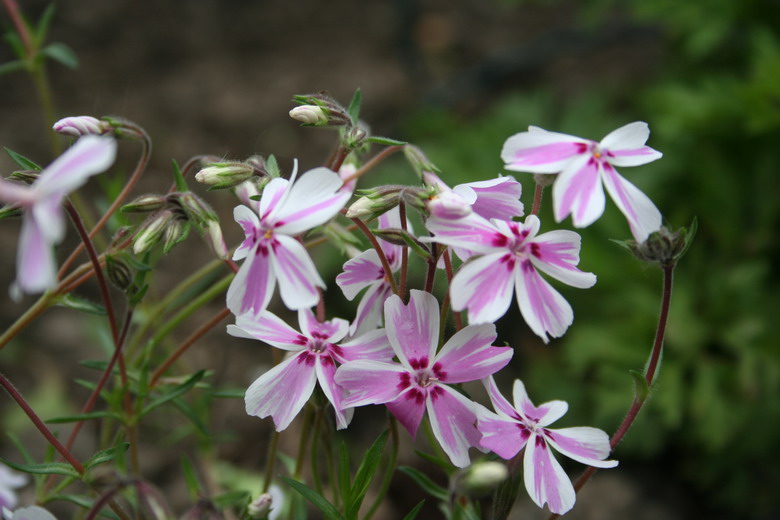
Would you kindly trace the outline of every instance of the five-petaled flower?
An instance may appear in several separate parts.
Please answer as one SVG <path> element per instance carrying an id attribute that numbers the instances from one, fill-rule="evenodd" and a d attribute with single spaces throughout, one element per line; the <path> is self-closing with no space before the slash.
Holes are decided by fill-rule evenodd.
<path id="1" fill-rule="evenodd" d="M 571 286 L 582 288 L 592 287 L 596 280 L 595 275 L 581 271 L 575 266 L 579 263 L 580 235 L 569 230 L 557 230 L 537 235 L 541 223 L 535 215 L 528 216 L 524 223 L 494 219 L 489 221 L 473 214 L 459 220 L 431 219 L 425 224 L 435 235 L 432 240 L 448 245 L 467 249 L 481 255 L 463 264 L 452 280 L 450 291 L 452 308 L 457 311 L 467 309 L 470 323 L 494 322 L 508 310 L 514 290 L 522 314 L 529 327 L 547 343 L 548 336 L 561 337 L 573 320 L 573 311 L 568 303 L 536 270 L 541 271 Z"/>
<path id="2" fill-rule="evenodd" d="M 254 381 L 248 389 L 245 396 L 247 414 L 263 418 L 270 415 L 273 419 L 277 432 L 286 429 L 311 396 L 317 381 L 335 410 L 338 429 L 346 428 L 351 418 L 351 410 L 346 410 L 342 400 L 342 391 L 333 380 L 337 363 L 363 359 L 374 359 L 389 360 L 393 356 L 384 329 L 378 329 L 344 343 L 339 343 L 347 334 L 349 323 L 341 318 L 319 323 L 309 309 L 301 309 L 298 314 L 301 333 L 297 332 L 275 315 L 267 311 L 259 315 L 245 315 L 237 317 L 235 325 L 228 325 L 227 332 L 234 336 L 260 340 L 273 346 L 291 352 L 290 356 Z"/>
<path id="3" fill-rule="evenodd" d="M 552 401 L 536 407 L 529 399 L 524 386 L 520 380 L 515 380 L 513 391 L 514 407 L 509 403 L 499 391 L 492 377 L 484 381 L 497 415 L 482 407 L 478 409 L 478 428 L 483 434 L 481 445 L 505 459 L 512 459 L 525 447 L 523 466 L 525 486 L 530 496 L 540 508 L 547 502 L 550 511 L 556 514 L 564 514 L 573 507 L 575 500 L 575 491 L 567 475 L 551 452 L 551 448 L 572 459 L 591 466 L 602 468 L 615 467 L 619 462 L 612 460 L 603 460 L 610 454 L 610 444 L 608 435 L 600 429 L 589 427 L 575 427 L 559 429 L 551 429 L 547 427 L 565 414 L 568 409 L 567 403 L 562 401 Z"/>
<path id="4" fill-rule="evenodd" d="M 645 145 L 649 135 L 648 125 L 643 122 L 633 122 L 615 130 L 598 142 L 532 127 L 528 131 L 515 134 L 505 142 L 501 155 L 508 170 L 545 174 L 559 174 L 553 185 L 553 202 L 555 219 L 559 222 L 571 213 L 575 227 L 587 227 L 604 213 L 605 201 L 602 182 L 618 207 L 627 219 L 631 230 L 636 240 L 641 243 L 652 233 L 660 228 L 662 221 L 661 214 L 651 200 L 634 185 L 618 174 L 614 167 L 642 165 L 661 158 L 661 153 Z"/>
<path id="5" fill-rule="evenodd" d="M 476 428 L 476 404 L 448 385 L 481 379 L 495 373 L 508 363 L 513 353 L 512 348 L 491 346 L 496 338 L 495 325 L 487 324 L 465 327 L 450 338 L 437 354 L 439 331 L 439 306 L 434 296 L 423 291 L 411 290 L 409 304 L 404 305 L 400 297 L 393 295 L 384 304 L 387 336 L 399 362 L 385 362 L 369 360 L 350 361 L 341 366 L 336 372 L 336 382 L 348 392 L 342 406 L 361 406 L 371 404 L 385 404 L 413 437 L 427 408 L 434 435 L 455 466 L 464 467 L 469 464 L 468 448 L 473 446 L 478 448 L 481 435 Z"/>
<path id="6" fill-rule="evenodd" d="M 314 306 L 319 298 L 317 287 L 326 288 L 305 248 L 294 236 L 329 221 L 342 208 L 352 194 L 347 190 L 341 190 L 342 182 L 337 173 L 325 168 L 317 168 L 304 174 L 295 182 L 298 162 L 290 180 L 275 178 L 265 186 L 256 212 L 244 205 L 234 208 L 234 218 L 243 228 L 246 238 L 233 255 L 234 260 L 245 259 L 227 292 L 227 306 L 237 316 L 249 313 L 259 314 L 267 307 L 278 279 L 281 296 L 284 303 L 290 309 L 297 310 Z"/>
<path id="7" fill-rule="evenodd" d="M 63 239 L 66 229 L 66 223 L 61 207 L 64 199 L 71 192 L 82 186 L 90 176 L 104 171 L 114 162 L 117 144 L 113 138 L 89 135 L 81 138 L 70 148 L 41 172 L 30 187 L 0 179 L 0 201 L 19 205 L 24 212 L 17 261 L 17 279 L 11 287 L 11 294 L 15 297 L 20 293 L 39 293 L 56 286 L 56 263 L 53 247 Z"/>

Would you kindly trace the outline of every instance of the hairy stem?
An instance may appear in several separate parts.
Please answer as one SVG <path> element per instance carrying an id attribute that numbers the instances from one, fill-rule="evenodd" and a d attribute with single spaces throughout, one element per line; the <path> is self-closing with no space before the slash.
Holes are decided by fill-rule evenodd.
<path id="1" fill-rule="evenodd" d="M 380 152 L 367 162 L 353 174 L 344 180 L 343 184 L 345 185 L 356 179 L 357 179 L 375 167 L 391 155 L 396 152 L 403 149 L 403 146 L 390 146 Z"/>
<path id="2" fill-rule="evenodd" d="M 390 284 L 394 294 L 399 294 L 399 289 L 392 272 L 392 269 L 378 241 L 374 235 L 364 222 L 356 217 L 350 220 L 352 220 L 364 234 L 376 251 L 385 272 L 385 276 Z"/>

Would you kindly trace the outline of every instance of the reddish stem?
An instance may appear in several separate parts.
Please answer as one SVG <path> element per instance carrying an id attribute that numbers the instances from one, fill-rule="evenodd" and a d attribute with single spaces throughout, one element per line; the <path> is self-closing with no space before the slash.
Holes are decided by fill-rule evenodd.
<path id="1" fill-rule="evenodd" d="M 399 295 L 403 302 L 406 300 L 406 293 L 408 273 L 408 247 L 403 245 L 401 252 L 401 266 L 399 290 Z M 402 231 L 407 231 L 407 218 L 405 204 L 402 199 L 398 204 Z"/>
<path id="2" fill-rule="evenodd" d="M 374 235 L 364 222 L 357 218 L 353 218 L 352 220 L 364 234 L 376 251 L 385 272 L 385 276 L 390 284 L 394 294 L 399 294 L 399 289 L 394 278 L 391 267 L 379 243 Z"/>
<path id="3" fill-rule="evenodd" d="M 343 185 L 347 184 L 354 180 L 359 178 L 394 153 L 404 148 L 401 146 L 390 146 L 380 152 L 367 162 L 353 174 L 344 180 Z"/>
<path id="4" fill-rule="evenodd" d="M 451 286 L 451 282 L 454 275 L 453 273 L 453 269 L 448 249 L 444 249 L 443 255 L 445 266 L 446 274 L 447 272 L 448 288 Z M 463 327 L 463 323 L 462 316 L 460 312 L 453 312 L 454 315 L 456 331 L 460 331 Z M 449 296 L 449 288 L 448 290 L 447 296 Z"/>
<path id="5" fill-rule="evenodd" d="M 338 172 L 349 153 L 349 150 L 342 146 L 340 146 L 334 158 L 329 167 L 333 171 Z"/>
<path id="6" fill-rule="evenodd" d="M 534 198 L 532 210 L 531 214 L 538 215 L 540 210 L 544 188 L 544 186 L 540 184 L 536 184 L 534 194 Z"/>
<path id="7" fill-rule="evenodd" d="M 18 32 L 27 53 L 27 58 L 32 60 L 34 53 L 34 46 L 26 24 L 21 15 L 18 5 L 15 0 L 4 0 L 5 7 L 12 21 Z"/>

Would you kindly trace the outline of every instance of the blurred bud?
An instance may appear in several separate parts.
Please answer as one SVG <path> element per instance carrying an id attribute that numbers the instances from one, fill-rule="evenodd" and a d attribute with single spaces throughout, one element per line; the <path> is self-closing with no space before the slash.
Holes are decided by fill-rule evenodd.
<path id="1" fill-rule="evenodd" d="M 265 158 L 260 155 L 252 155 L 243 162 L 251 167 L 255 170 L 255 174 L 259 176 L 268 176 L 269 174 L 266 164 Z"/>
<path id="2" fill-rule="evenodd" d="M 343 146 L 348 150 L 354 150 L 362 146 L 368 136 L 368 132 L 363 126 L 352 126 L 345 134 L 342 140 Z"/>
<path id="3" fill-rule="evenodd" d="M 209 221 L 204 237 L 207 243 L 219 259 L 224 260 L 228 258 L 228 252 L 219 223 L 216 221 Z"/>
<path id="4" fill-rule="evenodd" d="M 658 231 L 653 233 L 641 244 L 634 241 L 627 241 L 621 244 L 628 248 L 635 256 L 641 260 L 658 264 L 662 267 L 672 266 L 682 257 L 687 250 L 697 230 L 697 222 L 695 219 L 689 228 L 682 227 L 674 232 L 665 227 L 661 227 Z"/>
<path id="5" fill-rule="evenodd" d="M 163 242 L 163 253 L 168 254 L 173 247 L 187 238 L 189 234 L 190 224 L 186 220 L 180 219 L 175 219 L 170 222 L 164 231 Z"/>
<path id="6" fill-rule="evenodd" d="M 90 116 L 74 116 L 61 119 L 53 125 L 53 130 L 58 133 L 74 137 L 78 137 L 86 135 L 101 135 L 109 132 L 111 128 L 110 124 Z"/>
<path id="7" fill-rule="evenodd" d="M 234 192 L 238 199 L 245 205 L 250 207 L 254 207 L 258 204 L 258 200 L 252 200 L 252 197 L 258 196 L 261 192 L 261 188 L 264 180 L 253 176 L 253 178 L 248 180 L 241 184 L 235 187 Z"/>
<path id="8" fill-rule="evenodd" d="M 365 217 L 374 213 L 381 205 L 376 203 L 376 202 L 367 196 L 363 196 L 348 207 L 346 214 L 346 218 L 358 218 Z"/>
<path id="9" fill-rule="evenodd" d="M 208 163 L 207 167 L 202 169 L 196 173 L 195 178 L 198 182 L 209 185 L 209 189 L 223 189 L 235 187 L 255 175 L 255 169 L 253 166 L 239 162 Z"/>
<path id="10" fill-rule="evenodd" d="M 443 182 L 437 174 L 431 171 L 422 170 L 421 175 L 423 181 L 425 185 L 434 187 L 441 191 L 452 190 L 447 184 Z"/>
<path id="11" fill-rule="evenodd" d="M 19 205 L 14 203 L 15 204 L 7 204 L 0 207 L 0 219 L 12 218 L 16 218 L 22 216 L 22 210 Z"/>
<path id="12" fill-rule="evenodd" d="M 458 478 L 456 486 L 457 492 L 465 496 L 477 498 L 485 496 L 489 494 L 499 486 L 509 475 L 507 467 L 502 463 L 495 461 L 484 461 L 475 463 L 463 472 Z"/>
<path id="13" fill-rule="evenodd" d="M 167 199 L 163 196 L 151 194 L 142 195 L 131 202 L 122 206 L 120 211 L 124 213 L 145 213 L 159 210 L 160 209 L 167 204 Z"/>
<path id="14" fill-rule="evenodd" d="M 422 151 L 421 149 L 413 145 L 407 144 L 404 147 L 404 154 L 407 160 L 420 177 L 424 179 L 424 172 L 440 173 L 442 171 L 432 163 Z"/>
<path id="15" fill-rule="evenodd" d="M 12 172 L 8 179 L 20 181 L 25 183 L 29 185 L 33 183 L 39 178 L 40 172 L 36 170 L 20 170 Z"/>
<path id="16" fill-rule="evenodd" d="M 219 219 L 216 214 L 210 206 L 198 196 L 191 192 L 187 191 L 174 193 L 168 196 L 168 200 L 179 205 L 183 210 L 189 219 L 199 227 L 204 228 L 208 225 L 209 221 L 215 221 Z"/>
<path id="17" fill-rule="evenodd" d="M 127 290 L 133 282 L 133 274 L 129 267 L 122 261 L 117 258 L 113 255 L 106 255 L 106 271 L 110 282 L 121 291 Z"/>
<path id="18" fill-rule="evenodd" d="M 115 249 L 120 247 L 130 235 L 132 231 L 132 226 L 122 226 L 115 232 L 111 240 L 110 244 L 109 249 Z"/>
<path id="19" fill-rule="evenodd" d="M 290 117 L 295 120 L 301 122 L 305 125 L 318 126 L 323 126 L 328 124 L 328 118 L 324 111 L 319 106 L 313 105 L 302 105 L 294 108 L 289 112 Z"/>
<path id="20" fill-rule="evenodd" d="M 177 220 L 175 213 L 170 210 L 164 210 L 150 216 L 142 225 L 134 239 L 133 250 L 136 255 L 141 254 L 151 249 L 162 237 L 166 229 L 173 221 Z"/>
<path id="21" fill-rule="evenodd" d="M 438 193 L 426 202 L 426 207 L 431 216 L 443 219 L 448 219 L 452 220 L 461 218 L 467 216 L 472 213 L 472 206 L 464 198 L 450 190 L 446 190 Z"/>
<path id="22" fill-rule="evenodd" d="M 552 185 L 558 176 L 557 172 L 556 174 L 534 174 L 533 178 L 537 186 L 546 187 Z"/>
<path id="23" fill-rule="evenodd" d="M 268 518 L 273 506 L 273 498 L 270 493 L 263 493 L 251 502 L 248 506 L 247 511 L 249 518 L 256 520 L 264 520 Z"/>

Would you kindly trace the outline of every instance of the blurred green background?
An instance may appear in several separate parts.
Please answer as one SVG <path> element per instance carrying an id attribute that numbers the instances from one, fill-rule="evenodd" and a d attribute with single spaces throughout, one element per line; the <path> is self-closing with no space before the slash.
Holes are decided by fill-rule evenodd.
<path id="1" fill-rule="evenodd" d="M 312 0 L 285 6 L 272 2 L 208 2 L 143 4 L 128 1 L 63 3 L 58 7 L 51 38 L 70 44 L 82 61 L 78 71 L 49 67 L 59 116 L 118 114 L 144 125 L 156 141 L 155 162 L 163 172 L 170 160 L 207 152 L 239 159 L 255 153 L 275 153 L 284 164 L 300 156 L 304 170 L 314 167 L 329 153 L 333 134 L 297 127 L 285 117 L 291 94 L 327 90 L 346 103 L 355 87 L 363 88 L 364 116 L 377 134 L 407 140 L 420 146 L 442 170 L 449 185 L 492 177 L 503 171 L 499 155 L 504 139 L 533 125 L 597 140 L 628 121 L 646 120 L 652 129 L 649 145 L 665 153 L 659 162 L 620 171 L 653 199 L 670 227 L 687 226 L 697 216 L 700 230 L 677 270 L 665 354 L 657 390 L 616 454 L 622 475 L 638 483 L 645 504 L 664 501 L 675 518 L 777 518 L 780 514 L 780 335 L 772 325 L 779 315 L 778 243 L 774 236 L 780 221 L 780 3 L 771 0 L 633 1 L 610 0 L 319 2 Z M 649 353 L 660 303 L 661 271 L 641 264 L 609 240 L 630 238 L 624 218 L 609 200 L 604 218 L 583 232 L 582 268 L 599 275 L 593 290 L 560 289 L 575 309 L 575 322 L 565 337 L 546 346 L 527 330 L 515 310 L 500 327 L 500 337 L 518 350 L 503 389 L 517 376 L 524 379 L 535 402 L 561 398 L 571 403 L 565 426 L 590 424 L 612 432 L 630 404 L 633 384 L 627 370 L 641 368 Z M 28 79 L 18 73 L 0 76 L 0 144 L 46 163 L 47 138 Z M 3 225 L 3 287 L 12 279 L 15 226 Z M 229 240 L 239 239 L 229 217 L 232 204 L 225 196 L 219 206 Z M 411 170 L 396 159 L 381 170 L 385 174 L 414 180 Z M 517 173 L 529 208 L 533 189 L 530 175 Z M 543 230 L 554 229 L 548 197 L 542 212 Z M 30 0 L 23 8 L 35 19 L 47 4 Z M 19 307 L 3 304 L 4 324 L 19 314 Z M 160 189 L 161 183 L 146 176 L 147 189 Z M 4 156 L 0 163 L 5 173 L 12 167 Z M 1 50 L 2 62 L 10 60 L 10 50 Z M 13 360 L 0 356 L 0 363 L 7 368 Z"/>

